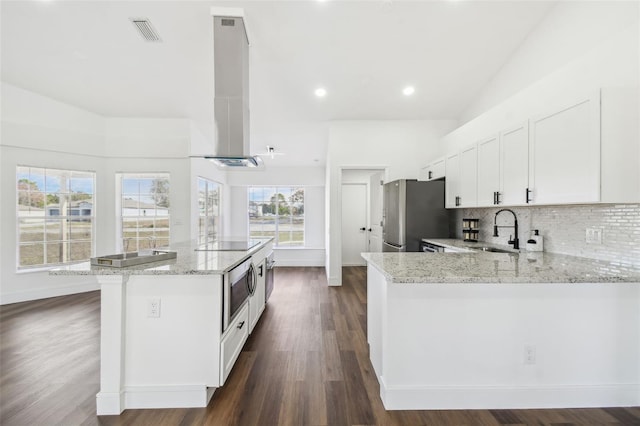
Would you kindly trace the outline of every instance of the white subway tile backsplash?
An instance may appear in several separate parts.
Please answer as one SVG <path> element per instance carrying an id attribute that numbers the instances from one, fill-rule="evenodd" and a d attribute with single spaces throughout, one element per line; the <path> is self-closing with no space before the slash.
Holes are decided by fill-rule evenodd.
<path id="1" fill-rule="evenodd" d="M 618 262 L 622 265 L 630 264 L 640 266 L 640 204 L 548 206 L 515 207 L 510 209 L 518 216 L 520 245 L 522 249 L 534 229 L 538 229 L 544 238 L 544 251 L 610 261 Z M 456 210 L 456 238 L 462 238 L 462 218 L 480 218 L 480 231 L 479 240 L 506 245 L 509 238 L 513 233 L 513 228 L 499 228 L 499 237 L 493 237 L 494 215 L 500 208 L 477 208 Z M 602 244 L 586 244 L 586 228 L 598 228 L 602 230 Z M 513 224 L 513 216 L 506 212 L 498 215 L 498 225 L 509 226 Z"/>

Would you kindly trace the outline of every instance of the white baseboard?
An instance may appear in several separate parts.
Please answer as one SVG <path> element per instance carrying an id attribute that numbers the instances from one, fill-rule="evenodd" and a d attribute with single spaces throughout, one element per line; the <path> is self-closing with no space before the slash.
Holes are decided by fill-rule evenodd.
<path id="1" fill-rule="evenodd" d="M 457 386 L 435 387 L 427 386 L 386 386 L 380 377 L 380 395 L 386 410 L 427 410 L 450 409 L 528 409 L 561 408 L 614 407 L 636 406 L 640 405 L 640 384 L 579 386 L 524 386 L 520 387 L 506 386 Z"/>
<path id="2" fill-rule="evenodd" d="M 2 294 L 0 297 L 0 305 L 16 303 L 34 300 L 44 299 L 48 298 L 99 290 L 100 286 L 95 279 L 90 281 L 63 287 L 43 288 L 7 294 Z"/>
<path id="3" fill-rule="evenodd" d="M 119 415 L 124 409 L 124 396 L 123 392 L 99 392 L 96 396 L 96 411 L 97 415 Z"/>
<path id="4" fill-rule="evenodd" d="M 214 393 L 215 388 L 208 388 L 204 385 L 184 385 L 180 386 L 129 386 L 124 389 L 124 409 L 178 408 L 206 407 Z"/>

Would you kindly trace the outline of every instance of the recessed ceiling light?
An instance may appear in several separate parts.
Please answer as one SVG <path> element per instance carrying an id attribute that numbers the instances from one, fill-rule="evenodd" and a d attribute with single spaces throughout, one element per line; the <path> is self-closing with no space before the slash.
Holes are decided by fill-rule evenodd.
<path id="1" fill-rule="evenodd" d="M 405 96 L 409 96 L 413 94 L 415 92 L 415 88 L 412 86 L 408 86 L 404 88 L 403 91 L 402 91 Z"/>
<path id="2" fill-rule="evenodd" d="M 327 93 L 326 89 L 322 88 L 317 88 L 314 93 L 318 97 L 325 97 Z"/>

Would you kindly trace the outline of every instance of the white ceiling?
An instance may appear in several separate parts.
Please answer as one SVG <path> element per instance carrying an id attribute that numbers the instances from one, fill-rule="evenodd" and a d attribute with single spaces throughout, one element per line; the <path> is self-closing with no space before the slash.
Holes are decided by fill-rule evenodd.
<path id="1" fill-rule="evenodd" d="M 213 112 L 213 67 L 211 6 L 244 7 L 250 36 L 252 153 L 264 152 L 267 144 L 286 154 L 265 161 L 273 165 L 318 165 L 325 162 L 328 120 L 456 119 L 556 3 L 541 1 L 405 1 L 393 0 L 357 1 L 160 1 L 53 1 L 1 1 L 2 80 L 105 116 L 126 117 L 174 117 L 194 119 L 205 134 L 210 135 Z M 128 19 L 132 17 L 148 17 L 160 35 L 163 43 L 144 43 Z M 312 92 L 321 85 L 329 92 L 324 99 L 317 99 Z M 405 85 L 415 85 L 416 93 L 408 98 L 400 92 Z"/>

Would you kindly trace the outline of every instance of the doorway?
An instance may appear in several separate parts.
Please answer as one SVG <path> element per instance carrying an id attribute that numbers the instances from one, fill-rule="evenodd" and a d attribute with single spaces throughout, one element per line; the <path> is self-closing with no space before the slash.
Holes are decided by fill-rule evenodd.
<path id="1" fill-rule="evenodd" d="M 341 200 L 341 260 L 342 266 L 363 266 L 367 264 L 360 254 L 366 252 L 382 252 L 382 188 L 381 183 L 384 179 L 385 171 L 381 169 L 342 169 Z"/>

